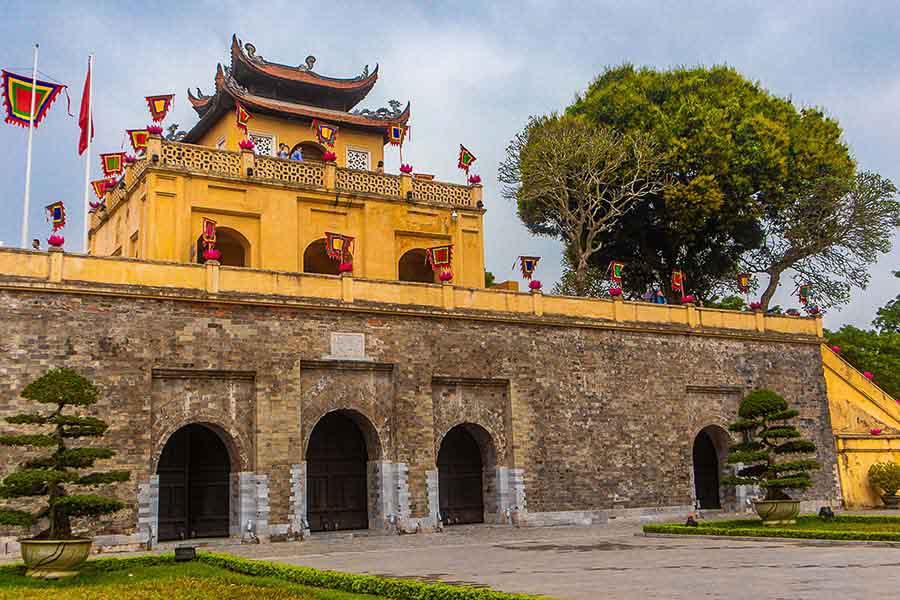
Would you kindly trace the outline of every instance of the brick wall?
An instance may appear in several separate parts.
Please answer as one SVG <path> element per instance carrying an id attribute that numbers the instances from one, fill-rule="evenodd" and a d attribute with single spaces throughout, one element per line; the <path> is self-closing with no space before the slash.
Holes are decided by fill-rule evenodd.
<path id="1" fill-rule="evenodd" d="M 315 421 L 331 409 L 355 410 L 369 448 L 369 459 L 407 465 L 409 509 L 412 518 L 430 515 L 427 473 L 434 470 L 439 439 L 457 422 L 471 422 L 489 432 L 494 468 L 514 469 L 523 484 L 526 507 L 531 513 L 681 506 L 692 503 L 691 452 L 694 435 L 709 424 L 723 425 L 733 418 L 741 395 L 753 387 L 770 387 L 801 411 L 801 426 L 816 441 L 823 466 L 806 498 L 831 500 L 838 495 L 833 476 L 834 452 L 818 346 L 809 339 L 713 332 L 709 335 L 678 330 L 542 325 L 539 319 L 513 320 L 410 311 L 337 310 L 242 303 L 216 304 L 159 297 L 146 290 L 143 297 L 46 291 L 37 289 L 0 290 L 0 416 L 23 409 L 19 394 L 26 383 L 53 366 L 71 366 L 97 383 L 103 397 L 96 411 L 112 424 L 105 443 L 120 451 L 111 464 L 133 470 L 132 480 L 115 491 L 135 506 L 130 514 L 119 515 L 106 529 L 112 532 L 133 532 L 137 522 L 138 485 L 148 485 L 166 437 L 187 422 L 210 422 L 227 441 L 234 471 L 267 476 L 269 524 L 286 524 L 295 516 L 291 496 L 303 487 L 295 478 Z M 362 354 L 336 352 L 332 333 L 365 334 Z M 9 471 L 14 451 L 0 456 L 0 471 Z M 505 481 L 487 485 L 513 498 Z"/>

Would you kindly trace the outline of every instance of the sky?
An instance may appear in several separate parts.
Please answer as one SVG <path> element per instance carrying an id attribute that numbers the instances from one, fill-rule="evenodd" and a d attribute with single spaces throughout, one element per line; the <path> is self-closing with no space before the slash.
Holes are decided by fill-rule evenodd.
<path id="1" fill-rule="evenodd" d="M 118 2 L 36 2 L 8 4 L 0 29 L 5 40 L 0 66 L 27 76 L 31 71 L 33 44 L 40 43 L 39 76 L 67 84 L 74 117 L 68 117 L 65 95 L 59 98 L 35 134 L 28 238 L 48 236 L 43 206 L 62 199 L 68 208 L 67 248 L 78 252 L 82 246 L 84 162 L 77 154 L 77 115 L 89 52 L 95 54 L 93 178 L 100 177 L 98 153 L 120 150 L 125 129 L 141 127 L 150 122 L 144 95 L 176 93 L 175 106 L 167 121 L 188 130 L 197 120 L 186 99 L 187 88 L 212 92 L 216 62 L 226 63 L 233 32 L 271 61 L 300 65 L 308 54 L 317 56 L 316 71 L 331 76 L 356 76 L 364 65 L 380 64 L 379 82 L 360 107 L 379 108 L 394 98 L 412 103 L 412 136 L 404 146 L 404 161 L 445 181 L 464 183 L 464 174 L 456 168 L 458 144 L 463 143 L 478 157 L 473 171 L 482 176 L 487 212 L 485 219 L 485 263 L 499 281 L 518 277 L 512 267 L 518 254 L 543 256 L 537 275 L 549 291 L 560 274 L 560 241 L 531 236 L 516 218 L 514 207 L 500 196 L 496 169 L 512 136 L 534 115 L 563 110 L 605 67 L 628 63 L 662 69 L 675 66 L 730 64 L 777 95 L 791 97 L 797 106 L 820 106 L 841 123 L 858 166 L 900 182 L 900 3 L 874 0 L 863 2 L 739 2 L 735 1 L 625 2 L 394 2 L 390 3 L 281 1 L 124 3 Z M 0 127 L 0 215 L 0 242 L 18 247 L 21 235 L 27 130 L 7 125 Z M 868 326 L 876 309 L 900 292 L 900 281 L 889 274 L 900 267 L 900 235 L 895 235 L 893 250 L 871 267 L 871 282 L 867 290 L 855 290 L 850 304 L 825 316 L 825 327 Z M 794 285 L 786 281 L 775 300 L 788 307 L 797 303 L 789 297 Z M 386 169 L 396 173 L 400 163 L 395 149 L 387 147 Z"/>

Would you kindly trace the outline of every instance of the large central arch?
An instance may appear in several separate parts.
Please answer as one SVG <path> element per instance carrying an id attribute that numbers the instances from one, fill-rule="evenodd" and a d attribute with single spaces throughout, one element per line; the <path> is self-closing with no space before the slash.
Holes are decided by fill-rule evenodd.
<path id="1" fill-rule="evenodd" d="M 325 414 L 317 423 L 310 435 L 306 451 L 307 471 L 307 519 L 311 531 L 323 531 L 365 529 L 369 527 L 368 460 L 378 458 L 377 435 L 373 427 L 362 415 L 351 411 L 337 410 Z"/>
<path id="2" fill-rule="evenodd" d="M 161 453 L 157 468 L 159 479 L 158 536 L 159 541 L 206 537 L 227 537 L 230 532 L 230 491 L 231 459 L 228 448 L 217 431 L 203 424 L 189 424 L 179 429 L 169 437 Z"/>

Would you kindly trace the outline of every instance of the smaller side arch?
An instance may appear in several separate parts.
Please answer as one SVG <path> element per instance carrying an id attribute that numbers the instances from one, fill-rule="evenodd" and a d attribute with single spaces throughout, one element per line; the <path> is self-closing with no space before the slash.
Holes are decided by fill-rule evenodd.
<path id="1" fill-rule="evenodd" d="M 339 265 L 338 261 L 331 259 L 326 252 L 326 242 L 325 238 L 321 238 L 310 243 L 306 248 L 303 254 L 303 273 L 310 273 L 332 275 L 339 275 Z"/>
<path id="2" fill-rule="evenodd" d="M 235 229 L 219 226 L 216 230 L 216 249 L 221 253 L 220 264 L 226 266 L 247 267 L 251 266 L 251 245 L 245 236 Z M 206 262 L 203 253 L 206 249 L 201 236 L 197 240 L 197 261 L 202 264 Z"/>
<path id="3" fill-rule="evenodd" d="M 427 263 L 426 254 L 426 250 L 421 248 L 414 248 L 404 253 L 398 261 L 398 280 L 403 281 L 426 283 L 435 283 L 437 280 L 437 275 Z"/>
<path id="4" fill-rule="evenodd" d="M 727 462 L 728 449 L 731 443 L 731 436 L 723 427 L 714 424 L 705 426 L 697 432 L 693 439 L 692 448 L 692 467 L 693 495 L 697 506 L 701 509 L 733 508 L 735 503 L 734 488 L 722 485 L 722 480 L 728 473 Z"/>
<path id="5" fill-rule="evenodd" d="M 295 144 L 290 151 L 289 156 L 293 155 L 294 151 L 300 150 L 303 161 L 323 161 L 324 153 L 328 150 L 322 145 L 312 141 L 305 141 Z"/>

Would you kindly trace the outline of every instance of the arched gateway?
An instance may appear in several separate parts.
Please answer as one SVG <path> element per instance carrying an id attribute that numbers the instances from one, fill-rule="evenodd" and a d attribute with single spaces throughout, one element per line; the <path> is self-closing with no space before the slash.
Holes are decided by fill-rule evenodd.
<path id="1" fill-rule="evenodd" d="M 439 480 L 439 505 L 442 521 L 448 525 L 484 522 L 485 505 L 484 472 L 485 463 L 491 461 L 483 459 L 482 446 L 477 438 L 490 439 L 490 435 L 478 426 L 470 424 L 461 424 L 450 429 L 441 442 L 437 461 Z"/>
<path id="2" fill-rule="evenodd" d="M 368 527 L 367 463 L 369 456 L 363 432 L 348 412 L 336 411 L 327 414 L 319 420 L 311 434 L 307 450 L 307 483 L 308 523 L 311 531 L 322 531 L 352 529 L 364 529 Z"/>
<path id="3" fill-rule="evenodd" d="M 695 495 L 700 509 L 718 509 L 722 507 L 721 502 L 722 496 L 720 478 L 727 453 L 729 438 L 728 433 L 720 427 L 712 425 L 701 430 L 694 439 L 692 452 Z"/>
<path id="4" fill-rule="evenodd" d="M 159 541 L 204 537 L 224 537 L 229 535 L 230 503 L 230 479 L 231 467 L 228 449 L 218 434 L 209 427 L 198 424 L 190 424 L 177 430 L 166 443 L 159 460 L 157 471 L 159 478 L 159 506 L 158 537 Z"/>

